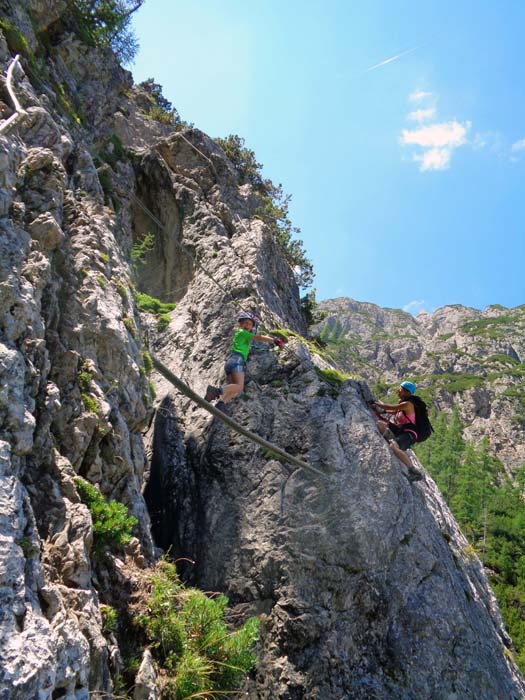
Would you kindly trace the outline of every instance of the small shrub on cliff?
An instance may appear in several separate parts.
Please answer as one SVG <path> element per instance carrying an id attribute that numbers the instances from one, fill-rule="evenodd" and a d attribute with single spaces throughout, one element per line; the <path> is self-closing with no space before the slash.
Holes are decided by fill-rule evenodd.
<path id="1" fill-rule="evenodd" d="M 199 590 L 185 587 L 178 578 L 174 564 L 162 561 L 152 579 L 152 589 L 146 612 L 137 617 L 137 622 L 145 631 L 151 641 L 155 656 L 166 672 L 163 683 L 162 697 L 171 700 L 184 700 L 191 697 L 227 697 L 238 689 L 244 676 L 255 665 L 256 657 L 253 648 L 258 636 L 258 620 L 252 617 L 238 630 L 230 630 L 225 621 L 228 600 L 225 596 L 209 597 Z"/>
<path id="2" fill-rule="evenodd" d="M 103 623 L 102 629 L 104 634 L 109 634 L 116 631 L 118 626 L 118 613 L 116 609 L 111 606 L 107 605 L 101 605 L 100 607 Z"/>
<path id="3" fill-rule="evenodd" d="M 156 315 L 158 320 L 157 324 L 158 330 L 162 331 L 168 326 L 171 321 L 169 314 L 176 306 L 174 303 L 168 303 L 162 302 L 158 299 L 144 293 L 137 293 L 136 299 L 139 310 L 145 312 L 151 313 Z"/>
<path id="4" fill-rule="evenodd" d="M 141 357 L 145 373 L 148 375 L 152 372 L 154 368 L 153 361 L 149 352 L 147 351 L 143 351 L 145 352 L 141 353 Z"/>
<path id="5" fill-rule="evenodd" d="M 93 527 L 94 548 L 95 554 L 99 555 L 107 548 L 120 549 L 131 540 L 133 529 L 137 523 L 137 518 L 128 515 L 128 511 L 125 505 L 114 500 L 107 501 L 95 486 L 81 478 L 76 478 L 75 483 L 81 500 L 88 508 L 92 517 Z"/>
<path id="6" fill-rule="evenodd" d="M 144 293 L 138 292 L 136 298 L 138 307 L 140 311 L 147 312 L 154 314 L 158 314 L 167 313 L 173 310 L 177 306 L 173 303 L 168 303 L 162 302 L 158 299 Z"/>
<path id="7" fill-rule="evenodd" d="M 348 379 L 358 379 L 356 375 L 345 374 L 335 369 L 331 368 L 324 369 L 316 368 L 316 371 L 319 377 L 326 382 L 329 388 L 329 393 L 333 398 L 337 398 L 344 382 Z"/>
<path id="8" fill-rule="evenodd" d="M 96 400 L 91 393 L 91 386 L 92 378 L 90 373 L 87 370 L 83 369 L 78 374 L 78 381 L 82 400 L 87 410 L 94 414 L 98 414 L 100 407 Z"/>
<path id="9" fill-rule="evenodd" d="M 154 236 L 151 232 L 147 232 L 141 240 L 135 242 L 132 247 L 131 252 L 131 257 L 133 265 L 135 269 L 144 264 L 147 256 L 155 247 L 155 240 Z"/>
<path id="10" fill-rule="evenodd" d="M 34 59 L 33 54 L 25 36 L 20 32 L 18 28 L 6 19 L 0 19 L 0 29 L 4 35 L 8 47 L 12 53 L 20 54 L 26 58 L 32 66 L 34 63 Z"/>
<path id="11" fill-rule="evenodd" d="M 172 104 L 163 94 L 161 85 L 155 82 L 153 78 L 149 78 L 137 86 L 144 91 L 148 95 L 151 102 L 151 107 L 146 116 L 150 119 L 165 124 L 175 126 L 184 126 L 179 114 Z"/>
<path id="12" fill-rule="evenodd" d="M 136 55 L 138 48 L 138 42 L 131 26 L 131 15 L 140 8 L 145 0 L 70 0 L 67 4 L 67 10 L 62 19 L 69 23 L 73 31 L 88 45 L 102 47 L 110 47 L 124 64 L 130 63 Z"/>

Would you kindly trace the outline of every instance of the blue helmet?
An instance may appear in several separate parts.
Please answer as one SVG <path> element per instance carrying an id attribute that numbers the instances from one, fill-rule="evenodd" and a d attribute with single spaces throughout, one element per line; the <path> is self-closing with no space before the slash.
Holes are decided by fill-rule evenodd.
<path id="1" fill-rule="evenodd" d="M 404 381 L 399 385 L 407 391 L 412 395 L 416 393 L 416 388 L 417 390 L 416 384 L 410 381 Z"/>
<path id="2" fill-rule="evenodd" d="M 256 326 L 257 324 L 257 320 L 254 314 L 247 312 L 242 311 L 238 316 L 238 320 L 239 322 L 243 320 L 248 320 L 252 321 L 253 325 Z"/>

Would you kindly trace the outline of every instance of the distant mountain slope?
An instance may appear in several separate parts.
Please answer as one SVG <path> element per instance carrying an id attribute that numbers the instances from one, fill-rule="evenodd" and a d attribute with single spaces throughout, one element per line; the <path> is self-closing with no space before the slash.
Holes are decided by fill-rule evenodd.
<path id="1" fill-rule="evenodd" d="M 525 461 L 525 305 L 509 309 L 499 305 L 492 305 L 481 311 L 459 305 L 444 306 L 433 313 L 421 312 L 415 318 L 402 310 L 382 308 L 374 304 L 343 298 L 321 301 L 318 307 L 324 317 L 311 328 L 312 335 L 317 335 L 328 344 L 328 350 L 343 370 L 363 376 L 371 382 L 378 394 L 385 395 L 404 377 L 418 382 L 418 392 L 440 410 L 450 410 L 454 404 L 458 405 L 465 430 L 465 438 L 477 441 L 487 435 L 494 452 L 512 473 Z"/>

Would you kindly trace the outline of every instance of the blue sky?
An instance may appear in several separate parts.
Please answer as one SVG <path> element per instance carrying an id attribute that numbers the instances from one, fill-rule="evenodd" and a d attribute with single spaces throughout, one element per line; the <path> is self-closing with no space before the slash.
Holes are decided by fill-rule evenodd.
<path id="1" fill-rule="evenodd" d="M 525 23 L 525 4 L 520 0 L 403 1 L 371 0 L 267 0 L 263 3 L 248 3 L 242 0 L 202 0 L 183 3 L 176 0 L 146 0 L 134 21 L 141 48 L 132 70 L 137 82 L 153 76 L 183 118 L 212 136 L 239 133 L 264 165 L 264 173 L 293 195 L 290 212 L 316 270 L 317 299 L 345 296 L 414 312 L 454 303 L 481 308 L 493 303 L 513 306 L 525 303 L 525 99 L 523 27 Z"/>

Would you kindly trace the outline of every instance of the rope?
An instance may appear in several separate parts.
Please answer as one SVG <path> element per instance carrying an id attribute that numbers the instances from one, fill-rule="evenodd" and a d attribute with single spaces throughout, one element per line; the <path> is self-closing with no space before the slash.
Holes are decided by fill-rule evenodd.
<path id="1" fill-rule="evenodd" d="M 7 129 L 11 125 L 22 115 L 26 113 L 24 109 L 22 108 L 14 91 L 12 85 L 12 79 L 15 67 L 19 64 L 20 55 L 18 53 L 11 62 L 8 68 L 6 76 L 6 85 L 8 93 L 13 105 L 15 112 L 0 125 L 0 133 Z"/>
<path id="2" fill-rule="evenodd" d="M 229 290 L 227 289 L 215 279 L 213 275 L 201 264 L 197 260 L 195 256 L 186 249 L 186 247 L 175 238 L 173 238 L 176 245 L 192 262 L 200 270 L 217 286 L 226 297 L 230 297 L 230 302 L 242 311 L 246 311 L 239 302 L 237 302 Z M 170 235 L 167 229 L 162 223 L 141 201 L 134 193 L 131 193 L 131 198 L 154 222 L 168 237 Z"/>
<path id="3" fill-rule="evenodd" d="M 214 164 L 211 159 L 187 139 L 185 135 L 181 132 L 177 132 L 189 146 L 192 148 L 200 155 L 210 164 L 216 178 L 217 180 L 218 175 Z"/>
<path id="4" fill-rule="evenodd" d="M 152 354 L 151 358 L 157 371 L 183 394 L 193 402 L 213 415 L 238 433 L 297 467 L 315 474 L 330 482 L 331 480 L 330 476 L 312 466 L 300 459 L 289 454 L 285 451 L 261 437 L 245 428 L 211 404 L 206 401 L 196 393 L 164 365 L 156 356 Z"/>
<path id="5" fill-rule="evenodd" d="M 216 178 L 218 177 L 215 166 L 210 158 L 193 144 L 181 131 L 177 134 L 194 150 L 210 164 Z M 197 264 L 220 289 L 226 294 L 232 297 L 232 303 L 237 306 L 241 311 L 246 311 L 232 296 L 230 292 L 225 291 L 223 287 L 207 272 L 204 267 Z M 146 213 L 148 213 L 161 229 L 167 233 L 166 229 L 162 225 L 159 221 L 132 192 L 132 195 Z M 341 371 L 337 361 L 328 351 L 324 350 L 324 354 L 328 356 L 336 368 Z M 249 236 L 249 231 L 238 213 L 234 214 L 243 229 Z M 189 256 L 195 261 L 195 257 L 185 250 L 184 246 L 175 240 L 176 244 L 182 249 L 185 254 Z M 268 331 L 270 330 L 262 321 L 259 325 Z"/>

